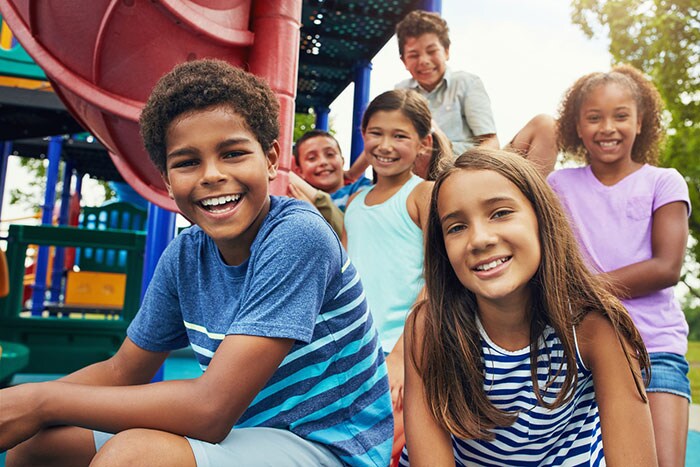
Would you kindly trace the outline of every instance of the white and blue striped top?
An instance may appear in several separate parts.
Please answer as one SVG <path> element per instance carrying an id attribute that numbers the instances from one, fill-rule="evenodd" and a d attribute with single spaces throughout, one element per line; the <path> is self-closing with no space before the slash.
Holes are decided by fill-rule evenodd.
<path id="1" fill-rule="evenodd" d="M 518 416 L 513 426 L 494 428 L 495 439 L 489 441 L 481 440 L 466 440 L 452 437 L 456 466 L 605 466 L 598 407 L 595 398 L 592 374 L 583 364 L 576 344 L 578 381 L 572 400 L 556 409 L 550 410 L 539 405 L 532 385 L 529 347 L 515 351 L 508 351 L 493 343 L 479 322 L 484 366 L 484 390 L 495 407 L 510 412 L 518 412 Z M 551 327 L 546 327 L 539 343 L 538 366 L 538 378 L 541 389 L 562 365 L 562 371 L 547 391 L 542 390 L 542 396 L 547 403 L 553 402 L 568 370 L 561 342 Z M 408 455 L 404 448 L 400 465 L 409 466 Z"/>
<path id="2" fill-rule="evenodd" d="M 376 330 L 373 325 L 359 277 L 331 228 L 314 208 L 305 203 L 285 198 L 272 197 L 270 209 L 253 242 L 249 259 L 239 266 L 226 266 L 212 239 L 196 226 L 181 233 L 163 253 L 141 308 L 128 330 L 129 337 L 140 347 L 154 351 L 165 351 L 191 345 L 204 371 L 226 335 L 237 334 L 296 339 L 295 343 L 283 362 L 238 421 L 236 427 L 270 427 L 288 430 L 304 438 L 324 445 L 348 466 L 386 466 L 389 461 L 393 432 L 393 420 L 386 369 Z"/>

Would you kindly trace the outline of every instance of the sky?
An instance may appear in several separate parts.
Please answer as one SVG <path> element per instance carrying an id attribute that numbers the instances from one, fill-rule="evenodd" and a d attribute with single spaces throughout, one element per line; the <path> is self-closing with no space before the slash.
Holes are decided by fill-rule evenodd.
<path id="1" fill-rule="evenodd" d="M 607 39 L 588 39 L 579 28 L 570 22 L 570 1 L 564 0 L 442 0 L 442 14 L 450 28 L 451 45 L 448 66 L 454 70 L 464 70 L 475 74 L 481 78 L 490 97 L 499 139 L 502 145 L 508 142 L 529 119 L 540 113 L 555 115 L 563 93 L 581 75 L 595 71 L 606 71 L 610 66 L 611 58 L 607 50 Z M 399 58 L 396 38 L 394 36 L 372 61 L 370 99 L 387 90 L 392 89 L 397 82 L 410 77 Z M 350 85 L 331 106 L 330 125 L 339 141 L 344 154 L 349 154 L 354 85 Z"/>
<path id="2" fill-rule="evenodd" d="M 451 44 L 449 65 L 452 69 L 469 71 L 481 77 L 489 95 L 501 145 L 508 142 L 527 121 L 538 113 L 554 114 L 564 91 L 582 74 L 609 69 L 610 61 L 606 40 L 589 40 L 570 20 L 570 1 L 564 0 L 442 0 L 442 14 L 450 27 Z M 399 58 L 396 39 L 392 37 L 373 60 L 370 89 L 370 99 L 384 91 L 392 89 L 397 82 L 410 77 Z M 352 106 L 354 86 L 350 85 L 331 106 L 330 125 L 335 131 L 344 154 L 350 154 L 350 138 L 352 123 Z M 26 181 L 18 175 L 17 158 L 10 158 L 2 214 L 3 219 L 22 216 L 25 212 L 9 205 L 9 190 Z M 94 182 L 86 179 L 84 183 L 84 204 L 99 205 L 102 201 L 102 189 L 94 189 Z"/>

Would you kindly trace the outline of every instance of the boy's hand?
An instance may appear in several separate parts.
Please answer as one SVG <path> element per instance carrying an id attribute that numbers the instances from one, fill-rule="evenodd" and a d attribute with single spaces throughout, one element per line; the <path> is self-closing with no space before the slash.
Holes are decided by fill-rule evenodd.
<path id="1" fill-rule="evenodd" d="M 316 195 L 317 189 L 313 187 L 295 173 L 290 171 L 289 175 L 288 196 L 307 202 L 314 206 L 314 199 Z"/>
<path id="2" fill-rule="evenodd" d="M 312 205 L 314 204 L 312 199 L 311 199 L 307 196 L 293 184 L 291 182 L 288 186 L 288 194 L 289 196 L 302 201 L 305 201 Z"/>
<path id="3" fill-rule="evenodd" d="M 43 426 L 43 422 L 41 418 L 40 401 L 39 392 L 35 389 L 40 385 L 34 384 L 25 384 L 20 386 L 12 387 L 0 391 L 0 452 L 4 452 L 38 433 Z"/>

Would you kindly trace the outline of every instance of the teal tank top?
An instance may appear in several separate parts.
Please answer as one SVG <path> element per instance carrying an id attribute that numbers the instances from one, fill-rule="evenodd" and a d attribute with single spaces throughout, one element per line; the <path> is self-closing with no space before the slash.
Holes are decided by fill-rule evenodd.
<path id="1" fill-rule="evenodd" d="M 413 174 L 399 191 L 383 203 L 371 206 L 365 205 L 365 198 L 372 188 L 363 189 L 349 205 L 345 214 L 345 226 L 348 242 L 348 253 L 360 276 L 369 306 L 385 352 L 391 351 L 402 333 L 406 318 L 423 285 L 423 235 L 421 230 L 409 216 L 406 203 L 409 195 L 416 186 L 424 180 Z"/>

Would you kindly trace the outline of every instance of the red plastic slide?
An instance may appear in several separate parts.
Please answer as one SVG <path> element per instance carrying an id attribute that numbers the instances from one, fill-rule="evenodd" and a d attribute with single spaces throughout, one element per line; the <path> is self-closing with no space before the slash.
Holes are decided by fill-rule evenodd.
<path id="1" fill-rule="evenodd" d="M 57 93 L 74 116 L 105 145 L 123 178 L 143 197 L 166 209 L 175 210 L 157 170 L 151 163 L 143 149 L 138 129 L 138 118 L 142 107 L 156 81 L 176 64 L 192 59 L 209 57 L 220 58 L 267 79 L 281 102 L 281 174 L 271 187 L 274 194 L 285 194 L 287 185 L 286 174 L 291 165 L 291 151 L 298 58 L 301 0 L 164 0 L 157 1 L 123 0 L 4 0 L 0 4 L 0 12 L 23 47 L 45 71 Z"/>

